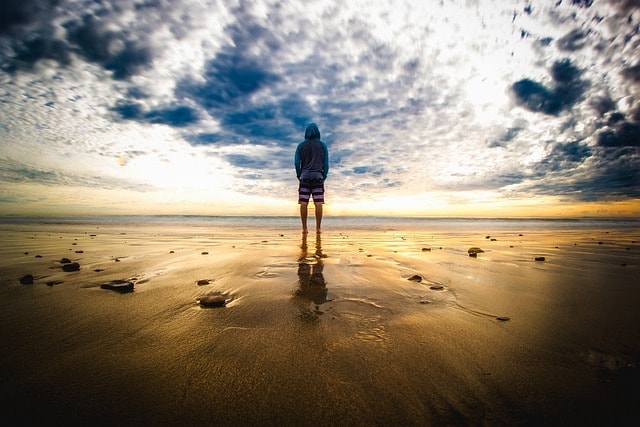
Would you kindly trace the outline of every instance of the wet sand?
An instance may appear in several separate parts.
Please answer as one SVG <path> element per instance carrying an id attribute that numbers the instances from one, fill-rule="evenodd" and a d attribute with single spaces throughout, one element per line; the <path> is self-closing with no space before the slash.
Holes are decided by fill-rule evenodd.
<path id="1" fill-rule="evenodd" d="M 0 228 L 0 398 L 3 425 L 52 424 L 115 425 L 567 425 L 635 425 L 640 419 L 640 314 L 640 232 L 639 228 L 575 230 L 518 229 L 408 230 L 327 229 L 318 237 L 311 232 L 306 239 L 294 228 L 211 227 L 27 224 L 3 224 Z M 133 292 L 118 292 L 101 285 L 132 282 Z M 63 271 L 62 257 L 81 265 L 79 271 Z M 217 296 L 221 307 L 204 307 L 205 296 Z M 470 246 L 485 250 L 474 258 L 467 255 Z M 27 273 L 34 277 L 32 285 L 19 283 Z"/>

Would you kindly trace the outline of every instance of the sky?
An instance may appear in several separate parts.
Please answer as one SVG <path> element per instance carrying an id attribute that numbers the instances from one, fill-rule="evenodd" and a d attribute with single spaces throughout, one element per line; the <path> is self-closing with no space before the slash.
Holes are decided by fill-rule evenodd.
<path id="1" fill-rule="evenodd" d="M 326 185 L 325 215 L 395 215 L 497 217 L 640 217 L 640 0 L 337 0 L 274 1 L 264 0 L 2 0 L 0 7 L 0 215 L 110 215 L 143 214 L 211 215 L 297 215 L 297 184 L 292 158 L 308 124 L 315 121 L 330 152 L 330 169 Z"/>

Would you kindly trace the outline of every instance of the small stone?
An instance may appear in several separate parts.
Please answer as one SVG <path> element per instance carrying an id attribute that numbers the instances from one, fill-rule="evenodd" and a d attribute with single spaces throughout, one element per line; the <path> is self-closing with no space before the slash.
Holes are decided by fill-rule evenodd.
<path id="1" fill-rule="evenodd" d="M 413 275 L 407 279 L 410 281 L 419 282 L 421 282 L 423 278 L 419 275 Z"/>
<path id="2" fill-rule="evenodd" d="M 430 286 L 430 289 L 433 290 L 443 290 L 444 288 L 444 286 L 440 285 L 434 285 Z"/>
<path id="3" fill-rule="evenodd" d="M 73 263 L 65 264 L 62 267 L 63 271 L 68 272 L 79 271 L 80 269 L 80 264 L 76 262 L 71 262 Z"/>
<path id="4" fill-rule="evenodd" d="M 35 258 L 43 258 L 43 256 L 41 255 L 35 255 Z"/>
<path id="5" fill-rule="evenodd" d="M 59 262 L 62 264 L 69 264 L 73 262 L 68 258 L 64 258 L 63 256 Z"/>
<path id="6" fill-rule="evenodd" d="M 176 252 L 172 250 L 168 252 L 170 253 L 171 254 L 172 254 Z"/>
<path id="7" fill-rule="evenodd" d="M 204 251 L 200 253 L 202 254 L 200 255 L 208 255 L 208 252 Z"/>
<path id="8" fill-rule="evenodd" d="M 123 280 L 113 280 L 109 282 L 101 285 L 101 289 L 113 290 L 120 293 L 124 293 L 133 292 L 134 288 L 134 283 L 129 281 Z"/>
<path id="9" fill-rule="evenodd" d="M 426 247 L 423 247 L 422 250 L 422 252 L 427 252 L 431 251 L 431 249 Z"/>
<path id="10" fill-rule="evenodd" d="M 491 238 L 490 241 L 497 241 L 497 239 L 495 238 Z"/>
<path id="11" fill-rule="evenodd" d="M 34 282 L 34 276 L 30 274 L 28 274 L 24 276 L 19 280 L 21 284 L 26 285 L 33 284 Z"/>
<path id="12" fill-rule="evenodd" d="M 207 285 L 211 283 L 212 282 L 208 279 L 202 279 L 197 281 L 197 285 Z"/>
<path id="13" fill-rule="evenodd" d="M 53 280 L 55 281 L 50 281 L 46 282 L 46 284 L 47 286 L 52 287 L 59 284 L 63 283 L 63 281 Z"/>
<path id="14" fill-rule="evenodd" d="M 207 295 L 199 297 L 198 301 L 199 304 L 204 307 L 221 307 L 225 306 L 226 302 L 226 298 L 222 295 Z"/>
<path id="15" fill-rule="evenodd" d="M 535 257 L 535 261 L 545 261 L 545 257 Z"/>
<path id="16" fill-rule="evenodd" d="M 80 254 L 83 253 L 85 252 L 82 250 L 77 250 L 74 252 Z"/>
<path id="17" fill-rule="evenodd" d="M 499 321 L 509 321 L 510 319 L 510 317 L 506 316 L 500 316 L 495 318 Z"/>
<path id="18" fill-rule="evenodd" d="M 468 252 L 471 256 L 472 252 L 474 254 L 482 253 L 484 252 L 481 248 L 477 247 L 472 247 L 468 249 Z"/>

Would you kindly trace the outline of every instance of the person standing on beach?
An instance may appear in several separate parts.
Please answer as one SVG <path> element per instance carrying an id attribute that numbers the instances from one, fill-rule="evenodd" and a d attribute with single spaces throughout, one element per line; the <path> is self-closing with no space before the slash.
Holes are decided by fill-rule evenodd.
<path id="1" fill-rule="evenodd" d="M 299 195 L 298 202 L 300 206 L 300 215 L 302 223 L 302 230 L 304 234 L 308 232 L 307 226 L 308 206 L 309 200 L 312 199 L 315 206 L 316 232 L 321 233 L 321 224 L 323 212 L 324 194 L 324 183 L 327 177 L 329 169 L 329 157 L 327 145 L 321 139 L 319 128 L 315 123 L 310 123 L 305 130 L 305 140 L 298 144 L 295 153 L 294 161 L 297 177 L 299 181 Z"/>

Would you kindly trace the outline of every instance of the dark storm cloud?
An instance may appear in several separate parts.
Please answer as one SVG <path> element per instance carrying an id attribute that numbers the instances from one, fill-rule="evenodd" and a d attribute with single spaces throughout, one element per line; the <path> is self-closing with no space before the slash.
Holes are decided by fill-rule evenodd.
<path id="1" fill-rule="evenodd" d="M 588 86 L 587 82 L 581 79 L 581 71 L 576 67 L 572 63 L 568 58 L 554 62 L 550 70 L 550 74 L 553 81 L 553 88 L 547 88 L 542 84 L 530 79 L 523 79 L 513 84 L 511 88 L 512 92 L 515 96 L 516 102 L 531 111 L 535 112 L 539 112 L 550 115 L 558 115 L 562 110 L 570 108 L 582 98 Z"/>
<path id="2" fill-rule="evenodd" d="M 631 12 L 635 9 L 640 9 L 640 0 L 604 0 L 605 3 L 608 3 L 615 7 L 623 13 L 627 13 Z"/>
<path id="3" fill-rule="evenodd" d="M 582 201 L 606 200 L 620 198 L 634 198 L 640 196 L 640 169 L 638 165 L 640 154 L 636 148 L 620 146 L 605 146 L 599 145 L 591 147 L 580 141 L 575 141 L 566 143 L 556 143 L 546 158 L 534 165 L 531 173 L 523 173 L 518 182 L 529 182 L 525 185 L 526 191 L 532 191 L 541 195 L 562 195 L 571 196 Z"/>
<path id="4" fill-rule="evenodd" d="M 191 107 L 182 105 L 174 105 L 150 110 L 145 112 L 144 108 L 141 104 L 133 102 L 121 102 L 111 109 L 118 114 L 120 118 L 128 120 L 133 120 L 145 123 L 154 124 L 163 124 L 174 127 L 185 127 L 199 122 L 200 118 L 198 112 Z"/>
<path id="5" fill-rule="evenodd" d="M 622 76 L 631 81 L 636 83 L 640 83 L 640 64 L 632 66 L 628 67 L 627 67 L 622 70 Z"/>
<path id="6" fill-rule="evenodd" d="M 71 21 L 65 24 L 67 31 L 67 39 L 87 61 L 98 63 L 108 70 L 112 71 L 114 79 L 126 79 L 134 75 L 140 70 L 149 66 L 154 56 L 151 46 L 142 39 L 133 39 L 125 32 L 121 30 L 115 31 L 108 28 L 109 22 L 103 20 L 95 15 L 87 14 L 81 20 Z"/>
<path id="7" fill-rule="evenodd" d="M 31 69 L 34 64 L 39 61 L 45 59 L 50 59 L 58 61 L 62 65 L 70 65 L 70 60 L 69 47 L 64 41 L 51 38 L 43 34 L 32 34 L 24 39 L 14 44 L 14 55 L 12 60 L 2 60 L 2 68 L 6 71 L 15 72 L 21 69 Z"/>
<path id="8" fill-rule="evenodd" d="M 10 33 L 26 29 L 31 25 L 47 18 L 53 11 L 55 7 L 61 3 L 61 0 L 3 0 L 0 3 L 0 36 Z"/>
<path id="9" fill-rule="evenodd" d="M 197 123 L 199 119 L 197 112 L 192 108 L 185 106 L 177 106 L 175 107 L 170 107 L 162 109 L 155 109 L 144 115 L 144 119 L 150 123 L 155 124 L 165 124 L 176 127 L 183 127 L 192 124 Z"/>
<path id="10" fill-rule="evenodd" d="M 252 96 L 263 90 L 269 89 L 281 81 L 282 76 L 273 70 L 271 58 L 281 47 L 280 42 L 269 29 L 256 21 L 242 6 L 235 9 L 236 21 L 225 29 L 232 41 L 207 62 L 202 77 L 196 81 L 187 78 L 177 84 L 176 97 L 193 100 L 222 125 L 222 132 L 214 136 L 207 134 L 188 138 L 189 142 L 200 144 L 215 143 L 221 140 L 243 137 L 256 144 L 269 144 L 280 141 L 289 143 L 293 137 L 290 130 L 305 126 L 312 119 L 311 108 L 303 98 L 293 93 L 282 93 L 276 97 L 269 97 L 259 101 L 252 100 Z M 251 46 L 262 46 L 258 54 Z"/>
<path id="11" fill-rule="evenodd" d="M 609 97 L 607 96 L 596 96 L 590 100 L 590 104 L 595 111 L 597 112 L 600 117 L 603 117 L 606 113 L 615 109 L 616 105 L 614 101 Z"/>
<path id="12" fill-rule="evenodd" d="M 640 147 L 640 123 L 634 123 L 626 121 L 623 121 L 616 124 L 613 129 L 605 130 L 598 134 L 597 142 L 599 146 L 606 147 Z"/>
<path id="13" fill-rule="evenodd" d="M 245 53 L 233 47 L 224 52 L 218 53 L 215 58 L 208 63 L 205 69 L 203 83 L 186 80 L 180 83 L 177 94 L 187 96 L 195 100 L 207 110 L 214 114 L 227 107 L 237 107 L 246 102 L 248 97 L 269 83 L 277 80 L 278 76 L 265 67 L 264 63 L 257 58 L 245 56 Z"/>
<path id="14" fill-rule="evenodd" d="M 147 38 L 149 27 L 153 29 L 153 22 L 161 17 L 159 13 L 141 15 L 134 28 L 129 28 L 120 22 L 120 16 L 126 13 L 131 6 L 126 2 L 84 2 L 83 17 L 67 16 L 57 16 L 55 6 L 63 3 L 59 1 L 29 0 L 22 1 L 4 0 L 0 10 L 0 36 L 5 35 L 9 36 L 5 41 L 5 50 L 11 53 L 2 57 L 1 65 L 3 70 L 14 73 L 23 70 L 31 69 L 36 62 L 46 59 L 54 60 L 63 66 L 70 66 L 72 54 L 76 54 L 88 62 L 95 63 L 112 72 L 113 78 L 117 80 L 127 79 L 143 70 L 148 69 L 155 55 L 153 45 Z M 56 18 L 63 21 L 60 25 L 53 22 Z"/>
<path id="15" fill-rule="evenodd" d="M 568 172 L 574 169 L 581 164 L 592 155 L 592 151 L 589 146 L 582 144 L 577 140 L 572 142 L 555 144 L 549 155 L 538 164 L 536 168 L 539 175 L 543 176 L 550 172 L 554 172 L 561 171 Z"/>
<path id="16" fill-rule="evenodd" d="M 609 197 L 640 197 L 640 168 L 637 167 L 640 162 L 640 154 L 637 148 L 629 147 L 606 147 L 598 150 L 597 161 L 595 172 L 591 179 L 584 183 L 585 191 L 589 191 L 591 196 L 595 199 Z"/>

